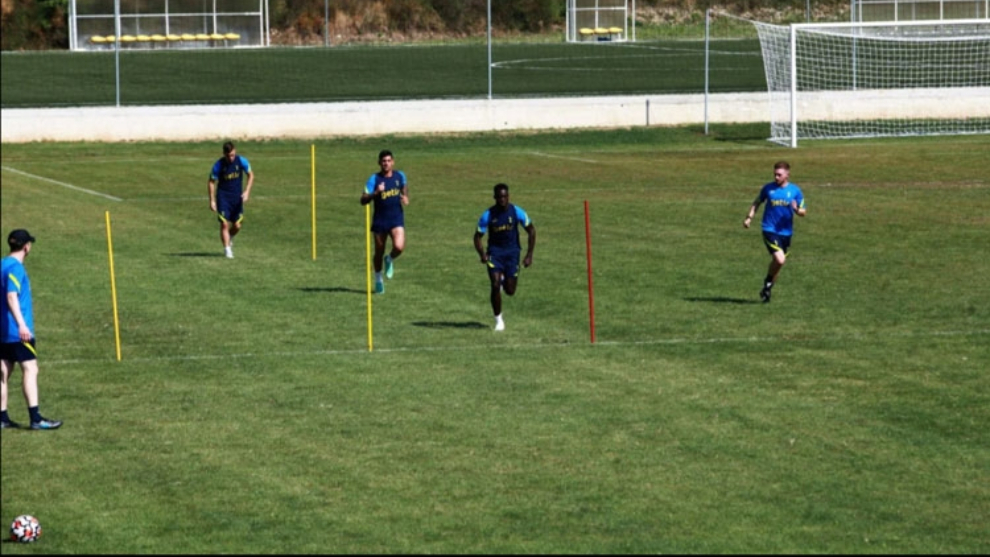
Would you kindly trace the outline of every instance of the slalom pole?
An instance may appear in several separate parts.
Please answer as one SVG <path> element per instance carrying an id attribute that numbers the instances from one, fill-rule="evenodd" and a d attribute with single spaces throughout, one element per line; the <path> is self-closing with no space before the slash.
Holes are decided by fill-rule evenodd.
<path id="1" fill-rule="evenodd" d="M 372 266 L 371 243 L 370 220 L 370 204 L 365 205 L 366 221 L 365 232 L 366 230 L 366 279 L 367 305 L 368 311 L 367 315 L 368 347 L 369 352 L 373 350 L 373 331 L 372 308 Z"/>
<path id="2" fill-rule="evenodd" d="M 594 302 L 593 293 L 592 255 L 591 235 L 590 224 L 590 214 L 588 201 L 585 199 L 584 204 L 585 217 L 586 237 L 587 267 L 588 283 L 589 314 L 590 328 L 590 335 L 591 343 L 594 344 L 596 339 L 595 330 Z"/>
<path id="3" fill-rule="evenodd" d="M 121 349 L 116 289 L 113 256 L 112 238 L 111 229 L 110 213 L 106 210 L 105 214 L 109 260 L 109 268 L 111 284 L 111 289 L 113 313 L 115 337 L 116 355 L 117 361 L 121 361 Z"/>
<path id="4" fill-rule="evenodd" d="M 316 219 L 316 169 L 315 148 L 315 144 L 311 144 L 311 218 L 312 240 L 312 259 L 315 261 L 317 257 L 317 242 Z"/>

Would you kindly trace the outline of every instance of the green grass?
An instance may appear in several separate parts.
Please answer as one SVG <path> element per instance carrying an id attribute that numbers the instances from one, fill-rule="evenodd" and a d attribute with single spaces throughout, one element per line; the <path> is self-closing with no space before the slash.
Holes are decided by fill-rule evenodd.
<path id="1" fill-rule="evenodd" d="M 484 98 L 489 94 L 488 54 L 486 45 L 466 43 L 423 46 L 354 46 L 327 48 L 287 48 L 180 51 L 129 51 L 120 53 L 120 105 L 301 102 L 441 98 Z M 704 93 L 704 42 L 668 40 L 610 44 L 500 43 L 492 46 L 492 96 L 500 97 L 580 95 Z M 117 102 L 114 52 L 3 52 L 1 89 L 3 108 L 113 105 Z M 766 89 L 758 41 L 751 39 L 716 41 L 711 51 L 709 89 L 713 92 L 756 91 Z"/>
<path id="2" fill-rule="evenodd" d="M 707 138 L 695 128 L 343 139 L 317 141 L 317 260 L 311 258 L 309 141 L 240 142 L 258 176 L 234 260 L 224 260 L 206 198 L 206 172 L 220 150 L 214 143 L 4 144 L 2 154 L 2 232 L 25 226 L 39 239 L 27 263 L 34 290 L 44 413 L 67 423 L 57 432 L 4 431 L 2 438 L 2 521 L 26 512 L 38 516 L 46 532 L 35 546 L 2 545 L 5 553 L 987 553 L 986 517 L 990 502 L 990 289 L 986 289 L 990 182 L 971 162 L 985 156 L 985 137 L 808 142 L 793 151 L 767 145 L 765 125 L 715 126 Z M 522 272 L 518 294 L 505 302 L 506 332 L 493 333 L 485 274 L 470 244 L 474 225 L 499 180 L 512 186 L 512 199 L 533 216 L 539 236 L 534 265 Z M 386 146 L 410 178 L 412 202 L 407 209 L 408 246 L 384 295 L 373 298 L 374 350 L 368 350 L 364 219 L 359 190 Z M 757 230 L 741 228 L 746 208 L 781 157 L 789 160 L 809 202 L 771 304 L 758 304 L 757 294 L 768 260 Z M 583 202 L 590 206 L 597 343 L 590 342 Z M 111 214 L 122 361 L 116 361 L 105 220 Z M 12 418 L 26 421 L 18 370 L 12 379 Z M 118 197 L 120 202 L 71 189 L 66 184 Z"/>

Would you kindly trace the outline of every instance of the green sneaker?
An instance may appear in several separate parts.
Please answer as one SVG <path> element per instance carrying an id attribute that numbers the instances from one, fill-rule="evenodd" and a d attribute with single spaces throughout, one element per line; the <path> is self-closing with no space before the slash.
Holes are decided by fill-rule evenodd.
<path id="1" fill-rule="evenodd" d="M 393 261 L 390 255 L 385 255 L 384 260 L 385 274 L 386 278 L 390 279 L 393 277 L 394 271 Z"/>
<path id="2" fill-rule="evenodd" d="M 385 291 L 384 282 L 382 281 L 376 281 L 375 284 L 374 290 L 376 294 L 383 294 Z"/>

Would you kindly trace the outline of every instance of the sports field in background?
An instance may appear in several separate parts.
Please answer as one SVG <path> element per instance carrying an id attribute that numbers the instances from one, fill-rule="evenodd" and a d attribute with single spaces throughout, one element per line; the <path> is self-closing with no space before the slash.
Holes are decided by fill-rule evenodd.
<path id="1" fill-rule="evenodd" d="M 4 543 L 5 553 L 988 553 L 987 512 L 990 507 L 990 221 L 990 181 L 972 162 L 986 157 L 987 137 L 806 142 L 796 151 L 767 145 L 764 125 L 715 127 L 709 138 L 692 128 L 347 139 L 317 142 L 317 259 L 311 259 L 310 141 L 236 141 L 258 175 L 232 261 L 223 257 L 205 183 L 220 143 L 5 144 L 2 151 L 2 232 L 25 226 L 39 239 L 27 263 L 34 291 L 44 415 L 66 421 L 58 432 L 2 432 L 2 521 L 27 512 L 40 518 L 45 534 L 33 547 Z M 409 178 L 408 245 L 384 294 L 373 298 L 374 351 L 368 347 L 364 212 L 357 199 L 381 148 L 390 148 Z M 475 225 L 500 180 L 533 218 L 539 235 L 533 267 L 522 271 L 518 295 L 505 301 L 506 332 L 493 333 L 487 279 L 470 242 Z M 808 204 L 770 305 L 757 297 L 768 259 L 758 231 L 740 225 L 751 201 L 779 158 L 789 159 Z M 122 358 L 116 362 L 105 212 L 111 213 Z M 584 201 L 590 206 L 597 343 L 590 342 Z M 26 422 L 18 370 L 11 385 L 11 416 Z"/>
<path id="2" fill-rule="evenodd" d="M 462 44 L 246 49 L 127 51 L 120 52 L 120 103 L 124 105 L 258 103 L 442 98 L 484 98 L 489 94 L 488 51 L 485 44 Z M 607 44 L 525 43 L 498 43 L 492 47 L 492 96 L 501 98 L 535 96 L 704 93 L 705 43 L 700 40 L 658 40 Z M 0 55 L 2 106 L 6 108 L 116 105 L 114 51 L 98 52 L 5 52 Z M 714 41 L 710 54 L 710 92 L 762 91 L 766 88 L 759 43 L 755 38 Z"/>

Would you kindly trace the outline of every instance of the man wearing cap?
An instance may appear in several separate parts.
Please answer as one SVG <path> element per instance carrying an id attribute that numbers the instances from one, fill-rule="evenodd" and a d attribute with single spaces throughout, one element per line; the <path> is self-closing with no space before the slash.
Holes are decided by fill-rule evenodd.
<path id="1" fill-rule="evenodd" d="M 30 252 L 35 239 L 27 230 L 18 229 L 11 232 L 7 239 L 11 254 L 2 260 L 2 275 L 0 281 L 3 290 L 2 305 L 3 315 L 0 319 L 0 366 L 2 370 L 2 391 L 0 395 L 0 429 L 19 428 L 19 424 L 11 420 L 8 414 L 8 381 L 15 363 L 20 362 L 23 378 L 23 393 L 27 403 L 30 416 L 30 428 L 34 430 L 52 430 L 60 427 L 63 422 L 44 418 L 39 412 L 38 368 L 30 282 L 23 263 Z"/>

